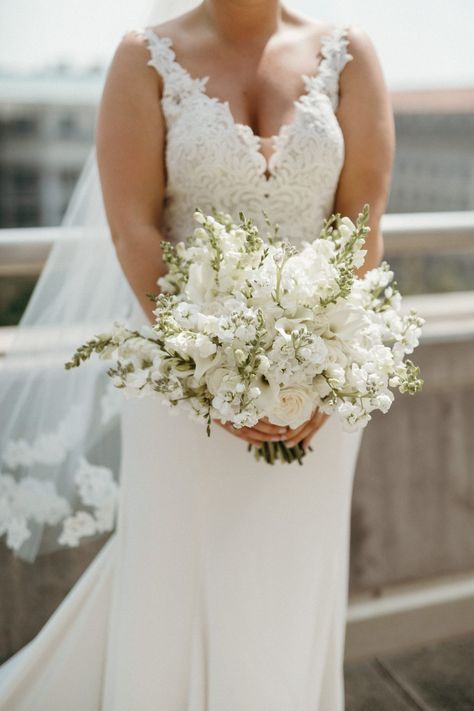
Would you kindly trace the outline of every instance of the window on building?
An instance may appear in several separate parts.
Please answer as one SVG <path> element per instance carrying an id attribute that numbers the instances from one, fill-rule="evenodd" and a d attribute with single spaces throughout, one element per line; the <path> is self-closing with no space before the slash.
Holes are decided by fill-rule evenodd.
<path id="1" fill-rule="evenodd" d="M 71 193 L 78 179 L 79 175 L 79 170 L 72 168 L 68 168 L 60 171 L 60 177 L 61 185 L 63 189 L 67 194 Z"/>
<path id="2" fill-rule="evenodd" d="M 39 180 L 38 171 L 34 168 L 20 166 L 12 168 L 10 174 L 10 182 L 11 186 L 15 192 L 28 193 L 35 192 L 37 189 Z"/>
<path id="3" fill-rule="evenodd" d="M 71 114 L 64 114 L 59 117 L 57 126 L 58 130 L 58 134 L 60 138 L 68 139 L 76 137 L 80 134 L 80 130 L 75 116 Z"/>
<path id="4" fill-rule="evenodd" d="M 15 137 L 27 137 L 36 135 L 38 128 L 38 122 L 36 117 L 32 116 L 19 116 L 19 117 L 12 119 L 7 123 L 6 128 L 8 135 Z"/>
<path id="5" fill-rule="evenodd" d="M 15 208 L 14 213 L 13 220 L 15 227 L 33 227 L 39 225 L 39 209 L 37 205 L 18 204 Z"/>

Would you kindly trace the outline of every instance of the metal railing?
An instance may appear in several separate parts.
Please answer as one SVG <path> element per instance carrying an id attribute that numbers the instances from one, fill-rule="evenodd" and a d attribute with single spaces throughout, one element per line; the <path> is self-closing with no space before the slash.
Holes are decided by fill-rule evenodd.
<path id="1" fill-rule="evenodd" d="M 388 259 L 393 256 L 428 254 L 439 254 L 457 252 L 474 252 L 474 210 L 463 212 L 448 212 L 387 214 L 382 217 L 381 226 L 384 239 L 385 255 Z M 81 228 L 49 227 L 39 228 L 17 228 L 0 230 L 0 276 L 11 275 L 34 275 L 39 273 L 53 244 L 59 239 L 67 238 L 65 232 L 80 235 Z"/>
<path id="2" fill-rule="evenodd" d="M 474 254 L 474 211 L 452 212 L 385 214 L 382 218 L 381 225 L 384 241 L 384 257 L 388 262 L 393 257 L 423 255 L 438 255 L 458 253 Z M 438 294 L 404 295 L 404 309 L 415 308 L 426 320 L 422 337 L 423 342 L 456 341 L 474 338 L 474 290 Z M 81 238 L 82 228 L 50 227 L 0 229 L 0 277 L 38 275 L 44 265 L 50 250 L 57 240 Z M 3 343 L 2 352 L 12 338 L 14 327 L 0 329 L 0 339 Z"/>

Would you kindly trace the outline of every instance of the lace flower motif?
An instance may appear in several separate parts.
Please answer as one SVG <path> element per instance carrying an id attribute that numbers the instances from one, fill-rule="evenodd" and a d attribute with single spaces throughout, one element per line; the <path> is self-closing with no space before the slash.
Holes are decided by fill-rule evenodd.
<path id="1" fill-rule="evenodd" d="M 54 525 L 70 513 L 70 505 L 63 497 L 59 496 L 52 482 L 29 476 L 24 478 L 17 482 L 11 474 L 0 474 L 0 535 L 6 535 L 6 545 L 16 551 L 30 537 L 31 532 L 27 525 L 29 519 L 43 525 L 43 523 Z"/>
<path id="2" fill-rule="evenodd" d="M 23 439 L 12 440 L 6 445 L 2 459 L 5 464 L 11 471 L 23 466 L 30 467 L 35 464 L 56 465 L 63 461 L 68 451 L 74 447 L 77 442 L 78 434 L 81 430 L 78 425 L 83 414 L 82 409 L 76 405 L 60 423 L 56 431 L 40 434 L 31 444 Z"/>
<path id="3" fill-rule="evenodd" d="M 91 509 L 90 511 L 78 511 L 72 515 L 70 503 L 58 494 L 53 482 L 29 476 L 18 481 L 10 474 L 0 474 L 0 535 L 6 535 L 6 545 L 13 550 L 18 550 L 31 534 L 28 524 L 31 520 L 40 524 L 56 525 L 62 522 L 62 529 L 58 539 L 60 545 L 77 546 L 82 537 L 112 530 L 114 526 L 118 494 L 118 487 L 113 478 L 112 470 L 106 467 L 93 465 L 81 456 L 75 478 L 79 497 L 82 503 Z"/>
<path id="4" fill-rule="evenodd" d="M 112 472 L 109 468 L 90 464 L 83 456 L 75 476 L 75 480 L 82 503 L 92 508 L 92 513 L 80 511 L 64 520 L 62 531 L 58 539 L 59 543 L 70 546 L 78 545 L 80 538 L 84 536 L 107 531 L 113 529 L 117 498 L 118 488 L 113 478 Z"/>

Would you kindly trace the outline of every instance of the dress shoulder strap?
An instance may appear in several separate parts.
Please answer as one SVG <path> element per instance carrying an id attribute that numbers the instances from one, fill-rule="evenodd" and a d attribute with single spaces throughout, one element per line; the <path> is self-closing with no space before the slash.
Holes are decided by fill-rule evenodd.
<path id="1" fill-rule="evenodd" d="M 189 73 L 176 59 L 171 37 L 165 36 L 160 36 L 149 27 L 133 30 L 144 40 L 150 54 L 150 58 L 147 64 L 154 67 L 163 79 L 163 98 L 166 103 L 179 104 L 182 97 L 195 92 L 203 88 L 208 78 L 194 78 Z"/>
<path id="2" fill-rule="evenodd" d="M 348 33 L 350 28 L 350 25 L 337 25 L 332 32 L 322 38 L 321 54 L 323 58 L 321 64 L 319 78 L 325 91 L 330 98 L 334 110 L 336 111 L 339 99 L 339 80 L 342 70 L 348 61 L 352 61 L 353 57 L 347 50 L 349 43 Z"/>
<path id="3" fill-rule="evenodd" d="M 160 74 L 164 80 L 172 73 L 175 68 L 174 63 L 174 53 L 171 44 L 171 38 L 159 36 L 150 28 L 146 27 L 132 30 L 132 32 L 141 38 L 144 42 L 150 53 L 150 58 L 147 65 L 153 66 Z"/>

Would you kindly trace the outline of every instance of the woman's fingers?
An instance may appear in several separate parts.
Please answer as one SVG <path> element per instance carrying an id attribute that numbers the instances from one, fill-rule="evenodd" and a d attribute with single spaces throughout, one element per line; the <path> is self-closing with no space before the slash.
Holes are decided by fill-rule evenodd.
<path id="1" fill-rule="evenodd" d="M 291 447 L 301 442 L 305 448 L 309 445 L 311 439 L 314 435 L 328 418 L 329 414 L 318 411 L 300 432 L 286 440 L 285 443 L 287 447 Z"/>
<path id="2" fill-rule="evenodd" d="M 272 441 L 279 441 L 284 438 L 285 434 L 277 432 L 273 434 L 266 432 L 260 431 L 255 428 L 242 427 L 238 431 L 242 433 L 242 436 L 248 436 L 255 439 L 259 442 Z"/>
<path id="3" fill-rule="evenodd" d="M 256 431 L 273 435 L 286 434 L 288 430 L 288 426 L 281 426 L 270 423 L 265 419 L 260 419 L 252 428 L 248 428 Z"/>
<path id="4" fill-rule="evenodd" d="M 301 442 L 301 444 L 305 450 L 308 447 L 313 437 L 327 419 L 328 415 L 312 430 L 312 431 L 307 434 Z"/>
<path id="5" fill-rule="evenodd" d="M 312 432 L 313 432 L 315 426 L 312 422 L 307 424 L 295 434 L 294 434 L 289 438 L 285 441 L 285 445 L 289 448 L 293 447 Z"/>
<path id="6" fill-rule="evenodd" d="M 250 437 L 244 437 L 237 429 L 227 426 L 227 425 L 216 420 L 216 423 L 220 425 L 224 429 L 232 435 L 249 443 L 258 446 L 262 443 Z"/>
<path id="7" fill-rule="evenodd" d="M 282 427 L 272 424 L 265 418 L 261 418 L 257 424 L 253 427 L 248 427 L 236 428 L 229 422 L 224 423 L 219 420 L 212 420 L 235 436 L 253 445 L 258 446 L 267 441 L 282 441 L 289 448 L 301 442 L 306 449 L 313 436 L 326 420 L 330 416 L 316 408 L 311 418 L 297 428 Z"/>
<path id="8" fill-rule="evenodd" d="M 285 443 L 288 447 L 288 442 L 300 441 L 301 437 L 299 436 L 310 426 L 315 422 L 320 412 L 318 407 L 316 409 L 311 417 L 311 418 L 298 427 L 293 429 L 289 427 L 287 437 Z"/>
<path id="9" fill-rule="evenodd" d="M 261 445 L 264 441 L 276 441 L 276 439 L 280 439 L 281 436 L 274 436 L 258 432 L 251 428 L 235 428 L 229 423 L 223 423 L 219 420 L 213 420 L 218 424 L 235 436 L 257 446 Z"/>
<path id="10" fill-rule="evenodd" d="M 297 428 L 293 429 L 292 428 L 288 428 L 287 434 L 286 438 L 285 443 L 290 440 L 292 440 L 299 435 L 302 431 L 308 427 L 308 426 L 312 421 L 312 419 L 305 422 Z"/>

